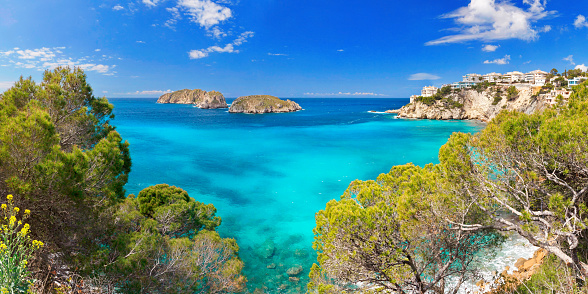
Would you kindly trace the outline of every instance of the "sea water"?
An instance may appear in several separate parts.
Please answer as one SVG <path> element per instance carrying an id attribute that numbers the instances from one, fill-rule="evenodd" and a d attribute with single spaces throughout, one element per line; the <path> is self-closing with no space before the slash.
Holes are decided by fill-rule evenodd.
<path id="1" fill-rule="evenodd" d="M 156 104 L 156 99 L 109 99 L 116 106 L 114 123 L 124 140 L 129 140 L 133 167 L 125 190 L 134 194 L 149 186 L 164 183 L 182 188 L 198 201 L 215 205 L 223 224 L 217 229 L 223 237 L 235 238 L 240 246 L 239 256 L 244 260 L 249 290 L 262 289 L 267 293 L 301 293 L 305 292 L 310 267 L 316 260 L 316 253 L 312 250 L 314 215 L 332 199 L 339 199 L 351 181 L 374 179 L 381 173 L 387 173 L 392 166 L 411 162 L 418 165 L 438 162 L 438 151 L 453 132 L 477 132 L 485 126 L 477 121 L 442 121 L 395 119 L 395 115 L 382 113 L 389 109 L 396 109 L 408 103 L 408 99 L 293 99 L 305 110 L 292 113 L 270 114 L 233 114 L 224 109 L 200 109 L 190 105 L 168 104 Z M 303 269 L 296 279 L 290 280 L 286 271 L 299 264 Z"/>

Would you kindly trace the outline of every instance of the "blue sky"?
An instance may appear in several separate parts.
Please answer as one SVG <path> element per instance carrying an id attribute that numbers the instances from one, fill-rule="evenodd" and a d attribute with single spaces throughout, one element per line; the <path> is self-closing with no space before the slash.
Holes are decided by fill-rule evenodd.
<path id="1" fill-rule="evenodd" d="M 373 1 L 357 0 L 322 1 L 312 0 L 133 0 L 60 0 L 44 1 L 0 0 L 0 90 L 5 90 L 22 74 L 40 81 L 43 70 L 60 65 L 80 66 L 85 68 L 96 96 L 119 97 L 157 97 L 165 92 L 187 88 L 221 91 L 227 97 L 257 94 L 268 94 L 280 97 L 392 97 L 405 98 L 420 91 L 421 86 L 442 84 L 460 80 L 463 74 L 498 72 L 582 68 L 588 64 L 588 1 L 536 0 L 430 0 L 408 1 L 382 0 Z"/>

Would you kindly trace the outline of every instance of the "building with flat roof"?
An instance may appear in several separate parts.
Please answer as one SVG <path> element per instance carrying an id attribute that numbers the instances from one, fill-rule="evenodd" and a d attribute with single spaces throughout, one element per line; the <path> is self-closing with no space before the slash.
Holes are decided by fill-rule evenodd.
<path id="1" fill-rule="evenodd" d="M 421 91 L 421 96 L 424 97 L 430 97 L 434 95 L 438 92 L 438 88 L 433 86 L 425 86 Z"/>
<path id="2" fill-rule="evenodd" d="M 568 79 L 568 85 L 569 87 L 576 86 L 580 84 L 584 81 L 588 79 L 587 77 L 576 77 L 572 79 Z"/>
<path id="3" fill-rule="evenodd" d="M 535 85 L 536 86 L 544 86 L 546 83 L 547 76 L 549 73 L 540 70 L 536 70 L 525 74 L 525 81 Z"/>
<path id="4" fill-rule="evenodd" d="M 462 81 L 468 83 L 479 83 L 483 81 L 482 75 L 473 73 L 469 74 L 464 75 Z"/>
<path id="5" fill-rule="evenodd" d="M 505 74 L 504 74 L 502 78 L 503 82 L 513 83 L 517 83 L 524 80 L 525 76 L 525 74 L 521 72 L 517 71 L 512 71 L 514 72 L 509 72 Z"/>
<path id="6" fill-rule="evenodd" d="M 501 82 L 502 80 L 503 75 L 499 73 L 491 72 L 493 73 L 486 74 L 482 76 L 482 80 L 486 82 L 492 83 L 493 82 Z"/>
<path id="7" fill-rule="evenodd" d="M 546 94 L 542 94 L 539 96 L 545 100 L 547 104 L 552 105 L 556 104 L 557 102 L 557 97 L 561 95 L 564 101 L 567 101 L 572 93 L 572 91 L 570 90 L 552 90 Z"/>

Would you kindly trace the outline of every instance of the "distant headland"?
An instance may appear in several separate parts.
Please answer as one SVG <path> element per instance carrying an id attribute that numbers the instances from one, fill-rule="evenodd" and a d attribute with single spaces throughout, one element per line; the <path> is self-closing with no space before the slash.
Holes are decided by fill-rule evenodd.
<path id="1" fill-rule="evenodd" d="M 228 106 L 224 97 L 222 93 L 215 91 L 206 92 L 206 91 L 199 89 L 191 90 L 185 89 L 165 94 L 159 97 L 156 103 L 161 103 L 165 104 L 169 103 L 180 104 L 193 104 L 198 107 L 202 109 L 206 109 L 227 108 Z"/>
<path id="2" fill-rule="evenodd" d="M 475 73 L 464 75 L 462 81 L 444 85 L 440 88 L 429 86 L 423 88 L 420 95 L 414 95 L 410 97 L 410 103 L 395 111 L 399 118 L 434 119 L 440 120 L 453 119 L 474 119 L 488 122 L 502 110 L 516 110 L 526 113 L 531 113 L 536 110 L 545 108 L 555 104 L 559 101 L 566 102 L 572 93 L 571 87 L 577 85 L 588 78 L 585 73 L 580 70 L 571 70 L 559 75 L 555 68 L 548 72 L 537 70 L 526 73 L 516 71 L 503 74 L 493 72 L 485 75 L 475 74 Z"/>
<path id="3" fill-rule="evenodd" d="M 276 97 L 268 95 L 252 95 L 250 96 L 243 96 L 236 99 L 231 105 L 229 109 L 229 113 L 250 113 L 254 114 L 269 113 L 279 113 L 299 111 L 303 109 L 296 102 L 289 100 L 282 100 Z"/>

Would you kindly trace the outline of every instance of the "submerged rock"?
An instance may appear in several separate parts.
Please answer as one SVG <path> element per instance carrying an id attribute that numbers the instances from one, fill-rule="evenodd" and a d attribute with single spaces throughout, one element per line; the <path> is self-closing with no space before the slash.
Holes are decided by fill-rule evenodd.
<path id="1" fill-rule="evenodd" d="M 203 90 L 197 89 L 193 90 L 185 89 L 165 94 L 159 97 L 156 103 L 168 104 L 166 103 L 183 104 L 193 104 L 198 107 L 202 109 L 228 108 L 228 105 L 224 97 L 220 92 L 213 91 L 207 92 Z"/>
<path id="2" fill-rule="evenodd" d="M 303 267 L 301 265 L 297 265 L 297 266 L 292 267 L 287 270 L 286 272 L 290 277 L 297 276 L 303 271 Z"/>
<path id="3" fill-rule="evenodd" d="M 269 239 L 265 241 L 260 248 L 260 252 L 263 257 L 267 259 L 271 258 L 274 255 L 275 251 L 275 243 L 271 240 Z M 274 266 L 275 268 L 275 263 Z"/>
<path id="4" fill-rule="evenodd" d="M 251 113 L 255 114 L 268 113 L 274 113 L 293 112 L 303 109 L 296 102 L 289 100 L 282 100 L 276 97 L 268 95 L 253 95 L 251 96 L 245 96 L 237 98 L 231 105 L 229 109 L 229 113 Z"/>

